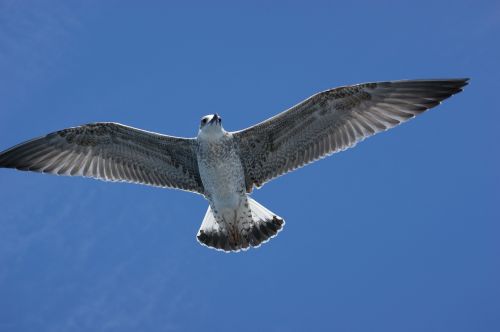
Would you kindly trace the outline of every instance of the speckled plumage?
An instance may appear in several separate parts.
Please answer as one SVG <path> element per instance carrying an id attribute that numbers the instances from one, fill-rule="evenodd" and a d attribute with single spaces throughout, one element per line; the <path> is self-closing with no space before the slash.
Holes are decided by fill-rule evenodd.
<path id="1" fill-rule="evenodd" d="M 244 214 L 248 214 L 248 209 L 244 209 L 248 204 L 245 190 L 244 173 L 237 147 L 231 133 L 225 133 L 219 138 L 214 140 L 210 139 L 198 139 L 198 153 L 197 157 L 198 161 L 200 175 L 204 188 L 204 193 L 209 203 L 216 222 L 220 228 L 224 228 L 225 232 L 232 234 L 237 233 L 238 222 Z"/>
<path id="2" fill-rule="evenodd" d="M 370 136 L 393 127 L 439 104 L 443 100 L 461 91 L 468 79 L 440 79 L 379 82 L 361 84 L 332 89 L 316 94 L 286 111 L 252 127 L 236 132 L 226 132 L 222 127 L 220 117 L 216 114 L 203 117 L 197 138 L 181 138 L 153 133 L 115 123 L 97 123 L 61 130 L 21 144 L 0 153 L 0 167 L 62 175 L 90 177 L 108 181 L 123 181 L 186 190 L 204 195 L 210 204 L 197 236 L 201 244 L 224 251 L 238 251 L 258 246 L 276 235 L 283 228 L 284 220 L 249 197 L 254 187 L 259 187 L 272 179 L 316 160 L 351 147 Z"/>

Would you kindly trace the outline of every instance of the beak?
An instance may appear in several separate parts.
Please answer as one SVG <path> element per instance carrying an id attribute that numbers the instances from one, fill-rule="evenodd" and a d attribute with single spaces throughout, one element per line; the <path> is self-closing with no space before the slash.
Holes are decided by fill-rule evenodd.
<path id="1" fill-rule="evenodd" d="M 219 114 L 214 114 L 212 118 L 209 122 L 209 124 L 218 123 L 220 118 L 218 115 Z"/>

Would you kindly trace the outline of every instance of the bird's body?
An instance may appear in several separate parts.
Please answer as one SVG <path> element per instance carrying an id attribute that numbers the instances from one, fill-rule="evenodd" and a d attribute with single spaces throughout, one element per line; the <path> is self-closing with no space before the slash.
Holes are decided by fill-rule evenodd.
<path id="1" fill-rule="evenodd" d="M 109 181 L 124 181 L 185 190 L 203 195 L 210 203 L 197 236 L 200 243 L 210 247 L 228 252 L 256 247 L 272 238 L 283 228 L 284 220 L 249 197 L 252 190 L 277 177 L 328 155 L 350 148 L 367 137 L 395 126 L 437 105 L 443 100 L 460 91 L 467 83 L 467 79 L 445 79 L 441 80 L 415 80 L 367 83 L 333 89 L 316 94 L 288 110 L 244 130 L 233 132 L 224 131 L 217 113 L 203 117 L 197 138 L 182 138 L 153 133 L 115 123 L 97 123 L 61 130 L 21 144 L 0 153 L 0 167 L 4 167 L 62 175 L 91 177 Z"/>
<path id="2" fill-rule="evenodd" d="M 245 180 L 245 174 L 242 163 L 238 143 L 232 133 L 226 131 L 215 123 L 199 133 L 197 140 L 198 144 L 197 157 L 200 176 L 204 189 L 204 195 L 209 202 L 209 208 L 199 233 L 198 240 L 205 245 L 224 250 L 239 250 L 239 243 L 243 242 L 243 249 L 251 245 L 258 246 L 258 240 L 263 241 L 274 235 L 272 230 L 268 231 L 269 235 L 265 234 L 265 230 L 261 231 L 259 226 L 258 232 L 259 239 L 255 238 L 254 222 L 251 207 L 252 201 L 247 195 Z M 212 119 L 213 123 L 218 120 L 218 115 L 213 115 Z"/>
<path id="3" fill-rule="evenodd" d="M 198 138 L 198 151 L 197 158 L 200 175 L 205 191 L 205 197 L 209 200 L 210 204 L 213 208 L 221 213 L 225 213 L 227 209 L 232 210 L 237 209 L 246 199 L 246 194 L 244 178 L 244 172 L 237 147 L 231 133 L 227 133 L 214 139 L 210 139 Z"/>
<path id="4" fill-rule="evenodd" d="M 221 226 L 229 230 L 235 227 L 238 220 L 242 216 L 244 205 L 248 206 L 244 180 L 244 172 L 233 137 L 230 133 L 225 133 L 224 135 L 213 138 L 198 137 L 198 156 L 197 156 L 200 175 L 205 191 L 205 196 L 209 202 L 210 207 L 214 217 Z"/>

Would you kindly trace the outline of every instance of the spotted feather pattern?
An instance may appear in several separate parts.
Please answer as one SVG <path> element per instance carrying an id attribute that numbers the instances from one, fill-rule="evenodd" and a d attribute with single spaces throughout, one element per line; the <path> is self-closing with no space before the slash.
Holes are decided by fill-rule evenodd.
<path id="1" fill-rule="evenodd" d="M 410 80 L 367 83 L 337 88 L 318 93 L 286 111 L 247 129 L 233 133 L 239 145 L 241 158 L 245 173 L 246 190 L 250 193 L 254 186 L 259 187 L 269 180 L 326 156 L 349 148 L 366 138 L 380 132 L 394 127 L 436 106 L 445 99 L 461 91 L 469 79 L 438 79 L 436 80 Z"/>
<path id="2" fill-rule="evenodd" d="M 62 130 L 26 142 L 0 153 L 0 167 L 70 176 L 84 176 L 109 181 L 124 181 L 162 187 L 176 188 L 203 194 L 204 190 L 200 178 L 196 156 L 197 143 L 195 139 L 180 138 L 153 133 L 115 123 L 95 123 Z"/>

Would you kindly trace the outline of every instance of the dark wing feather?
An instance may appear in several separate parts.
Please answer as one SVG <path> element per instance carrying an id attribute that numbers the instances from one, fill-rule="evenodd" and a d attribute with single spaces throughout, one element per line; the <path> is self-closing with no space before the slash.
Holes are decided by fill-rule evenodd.
<path id="1" fill-rule="evenodd" d="M 178 138 L 149 132 L 115 123 L 95 123 L 62 130 L 26 142 L 0 153 L 0 167 L 62 175 L 90 177 L 110 181 L 124 181 L 162 187 L 171 187 L 203 194 L 203 188 L 198 169 L 196 154 L 196 139 Z"/>
<path id="2" fill-rule="evenodd" d="M 347 149 L 365 138 L 393 127 L 437 105 L 446 98 L 461 91 L 469 79 L 439 79 L 437 80 L 414 80 L 368 83 L 331 89 L 317 94 L 286 111 L 250 128 L 233 133 L 239 144 L 242 162 L 245 172 L 247 192 L 251 191 L 254 185 L 258 187 L 278 176 L 330 154 Z"/>

